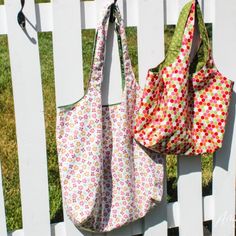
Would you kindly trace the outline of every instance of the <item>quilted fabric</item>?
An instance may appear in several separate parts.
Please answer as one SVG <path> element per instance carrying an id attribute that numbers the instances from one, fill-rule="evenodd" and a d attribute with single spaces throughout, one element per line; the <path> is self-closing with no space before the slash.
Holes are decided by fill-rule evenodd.
<path id="1" fill-rule="evenodd" d="M 199 4 L 194 0 L 185 5 L 180 15 L 178 23 L 172 41 L 165 59 L 160 65 L 148 71 L 145 87 L 141 100 L 134 130 L 136 140 L 146 147 L 160 153 L 169 154 L 196 155 L 206 153 L 213 153 L 216 149 L 221 148 L 232 90 L 233 82 L 224 77 L 217 69 L 214 64 L 211 53 L 210 45 Z M 201 42 L 195 56 L 193 54 L 196 43 L 197 34 L 199 34 Z"/>
<path id="2" fill-rule="evenodd" d="M 124 25 L 118 8 L 115 9 L 115 23 L 120 47 L 124 85 L 121 104 L 102 106 L 101 89 L 105 52 L 105 48 L 111 5 L 105 9 L 104 17 L 99 25 L 96 35 L 96 44 L 92 69 L 88 90 L 83 98 L 74 104 L 59 109 L 57 120 L 57 146 L 62 189 L 65 208 L 68 216 L 77 227 L 96 232 L 107 232 L 145 216 L 147 212 L 161 200 L 163 189 L 164 162 L 162 157 L 158 154 L 140 146 L 133 138 L 133 123 L 137 107 L 141 97 L 141 90 L 134 77 L 128 53 Z"/>

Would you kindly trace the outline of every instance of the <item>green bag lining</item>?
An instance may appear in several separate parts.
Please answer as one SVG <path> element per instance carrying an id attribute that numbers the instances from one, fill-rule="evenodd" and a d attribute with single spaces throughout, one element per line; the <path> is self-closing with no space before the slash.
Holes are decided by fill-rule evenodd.
<path id="1" fill-rule="evenodd" d="M 158 65 L 157 67 L 150 69 L 150 72 L 154 73 L 158 73 L 160 71 L 165 67 L 169 66 L 170 65 L 175 61 L 179 54 L 181 46 L 185 28 L 191 8 L 192 5 L 194 0 L 185 5 L 182 10 L 179 17 L 173 37 L 165 58 L 163 62 Z M 209 41 L 207 32 L 199 4 L 196 1 L 196 19 L 198 22 L 199 31 L 201 39 L 201 43 L 199 48 L 191 64 L 190 69 L 190 73 L 195 73 L 201 69 L 206 63 L 209 57 L 210 44 Z"/>

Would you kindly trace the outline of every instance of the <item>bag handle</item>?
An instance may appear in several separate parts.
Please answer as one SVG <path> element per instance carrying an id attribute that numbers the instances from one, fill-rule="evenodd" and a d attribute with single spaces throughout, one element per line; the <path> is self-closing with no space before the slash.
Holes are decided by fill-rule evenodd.
<path id="1" fill-rule="evenodd" d="M 102 20 L 99 24 L 96 31 L 94 52 L 93 55 L 92 67 L 90 75 L 89 87 L 92 86 L 101 86 L 102 81 L 103 77 L 103 71 L 105 59 L 105 54 L 108 31 L 110 20 L 114 21 L 115 26 L 115 30 L 117 34 L 118 38 L 119 52 L 120 53 L 121 67 L 124 83 L 126 82 L 126 79 L 129 74 L 133 73 L 131 62 L 129 56 L 126 37 L 125 30 L 124 22 L 121 16 L 120 10 L 116 4 L 112 3 L 107 7 L 105 9 L 104 16 Z M 110 15 L 113 14 L 113 16 Z"/>
<path id="2" fill-rule="evenodd" d="M 161 68 L 168 66 L 175 61 L 178 56 L 180 51 L 181 51 L 184 56 L 181 60 L 192 68 L 193 66 L 195 71 L 199 71 L 207 62 L 210 56 L 210 43 L 208 37 L 208 35 L 203 18 L 200 6 L 197 0 L 193 0 L 186 4 L 182 10 L 179 17 L 175 32 L 170 45 L 164 62 L 162 63 Z M 201 39 L 201 43 L 195 55 L 191 54 L 194 44 L 195 37 L 195 33 L 199 33 L 200 39 Z M 198 55 L 198 60 L 192 62 L 192 57 Z M 199 31 L 200 32 L 196 32 L 197 26 Z"/>

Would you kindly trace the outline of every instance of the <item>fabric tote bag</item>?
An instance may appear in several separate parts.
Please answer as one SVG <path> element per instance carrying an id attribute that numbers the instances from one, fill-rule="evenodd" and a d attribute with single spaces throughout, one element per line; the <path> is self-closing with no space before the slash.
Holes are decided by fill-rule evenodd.
<path id="1" fill-rule="evenodd" d="M 105 57 L 105 47 L 107 36 L 111 6 L 110 4 L 106 9 L 102 20 L 98 27 L 96 34 L 94 57 L 88 89 L 83 98 L 79 101 L 72 105 L 60 108 L 58 112 L 56 133 L 60 175 L 65 208 L 68 216 L 77 227 L 94 232 L 107 232 L 145 216 L 147 212 L 161 201 L 163 190 L 163 158 L 158 154 L 142 147 L 133 139 L 133 123 L 138 104 L 141 98 L 141 90 L 135 79 L 128 53 L 124 24 L 117 5 L 114 9 L 115 27 L 121 55 L 121 68 L 123 76 L 123 92 L 120 104 L 102 106 L 101 85 L 103 77 L 103 69 Z"/>
<path id="2" fill-rule="evenodd" d="M 164 61 L 155 68 L 149 70 L 147 75 L 145 87 L 136 118 L 134 131 L 136 140 L 146 147 L 161 153 L 168 154 L 196 155 L 206 153 L 213 153 L 216 149 L 221 148 L 232 90 L 233 82 L 224 77 L 217 69 L 213 61 L 208 37 L 200 7 L 197 1 L 193 0 L 185 5 L 180 15 L 171 44 Z"/>

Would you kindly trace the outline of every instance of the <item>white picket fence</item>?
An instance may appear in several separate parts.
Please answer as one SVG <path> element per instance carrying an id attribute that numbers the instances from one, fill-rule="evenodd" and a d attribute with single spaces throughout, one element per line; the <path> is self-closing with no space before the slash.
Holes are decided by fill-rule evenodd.
<path id="1" fill-rule="evenodd" d="M 23 229 L 11 233 L 7 233 L 5 217 L 4 202 L 0 173 L 0 236 L 64 236 L 99 235 L 78 231 L 65 215 L 65 221 L 50 226 L 46 146 L 45 135 L 44 113 L 39 53 L 37 32 L 44 32 L 53 31 L 53 40 L 56 100 L 58 106 L 71 103 L 78 100 L 83 94 L 83 78 L 81 29 L 95 28 L 98 16 L 106 0 L 82 2 L 78 0 L 55 0 L 50 3 L 35 4 L 33 0 L 26 0 L 24 12 L 28 19 L 26 27 L 27 31 L 23 32 L 17 23 L 16 18 L 20 8 L 20 0 L 5 0 L 5 5 L 0 5 L 0 35 L 7 34 L 8 38 L 13 88 L 17 135 L 23 225 Z M 230 116 L 224 142 L 224 147 L 216 153 L 214 161 L 213 184 L 212 196 L 202 197 L 202 185 L 201 158 L 178 158 L 178 201 L 167 205 L 166 192 L 161 204 L 144 219 L 107 234 L 107 236 L 128 236 L 140 234 L 147 236 L 163 236 L 168 235 L 168 228 L 179 227 L 179 236 L 203 236 L 203 221 L 212 220 L 212 236 L 234 236 L 235 196 L 235 180 L 236 130 L 234 126 L 236 97 L 234 93 L 231 105 Z M 164 25 L 176 24 L 179 12 L 186 0 L 118 0 L 118 4 L 124 17 L 127 26 L 137 26 L 139 73 L 140 82 L 143 87 L 148 68 L 156 65 L 164 58 Z M 206 23 L 213 23 L 213 50 L 216 63 L 223 74 L 236 82 L 236 4 L 234 0 L 205 0 L 200 3 L 203 10 Z M 121 79 L 118 58 L 117 42 L 114 38 L 111 68 L 106 68 L 106 74 L 110 73 L 112 80 L 104 84 L 109 90 L 108 103 L 116 103 L 120 98 Z M 111 31 L 110 35 L 109 50 L 112 46 Z"/>

